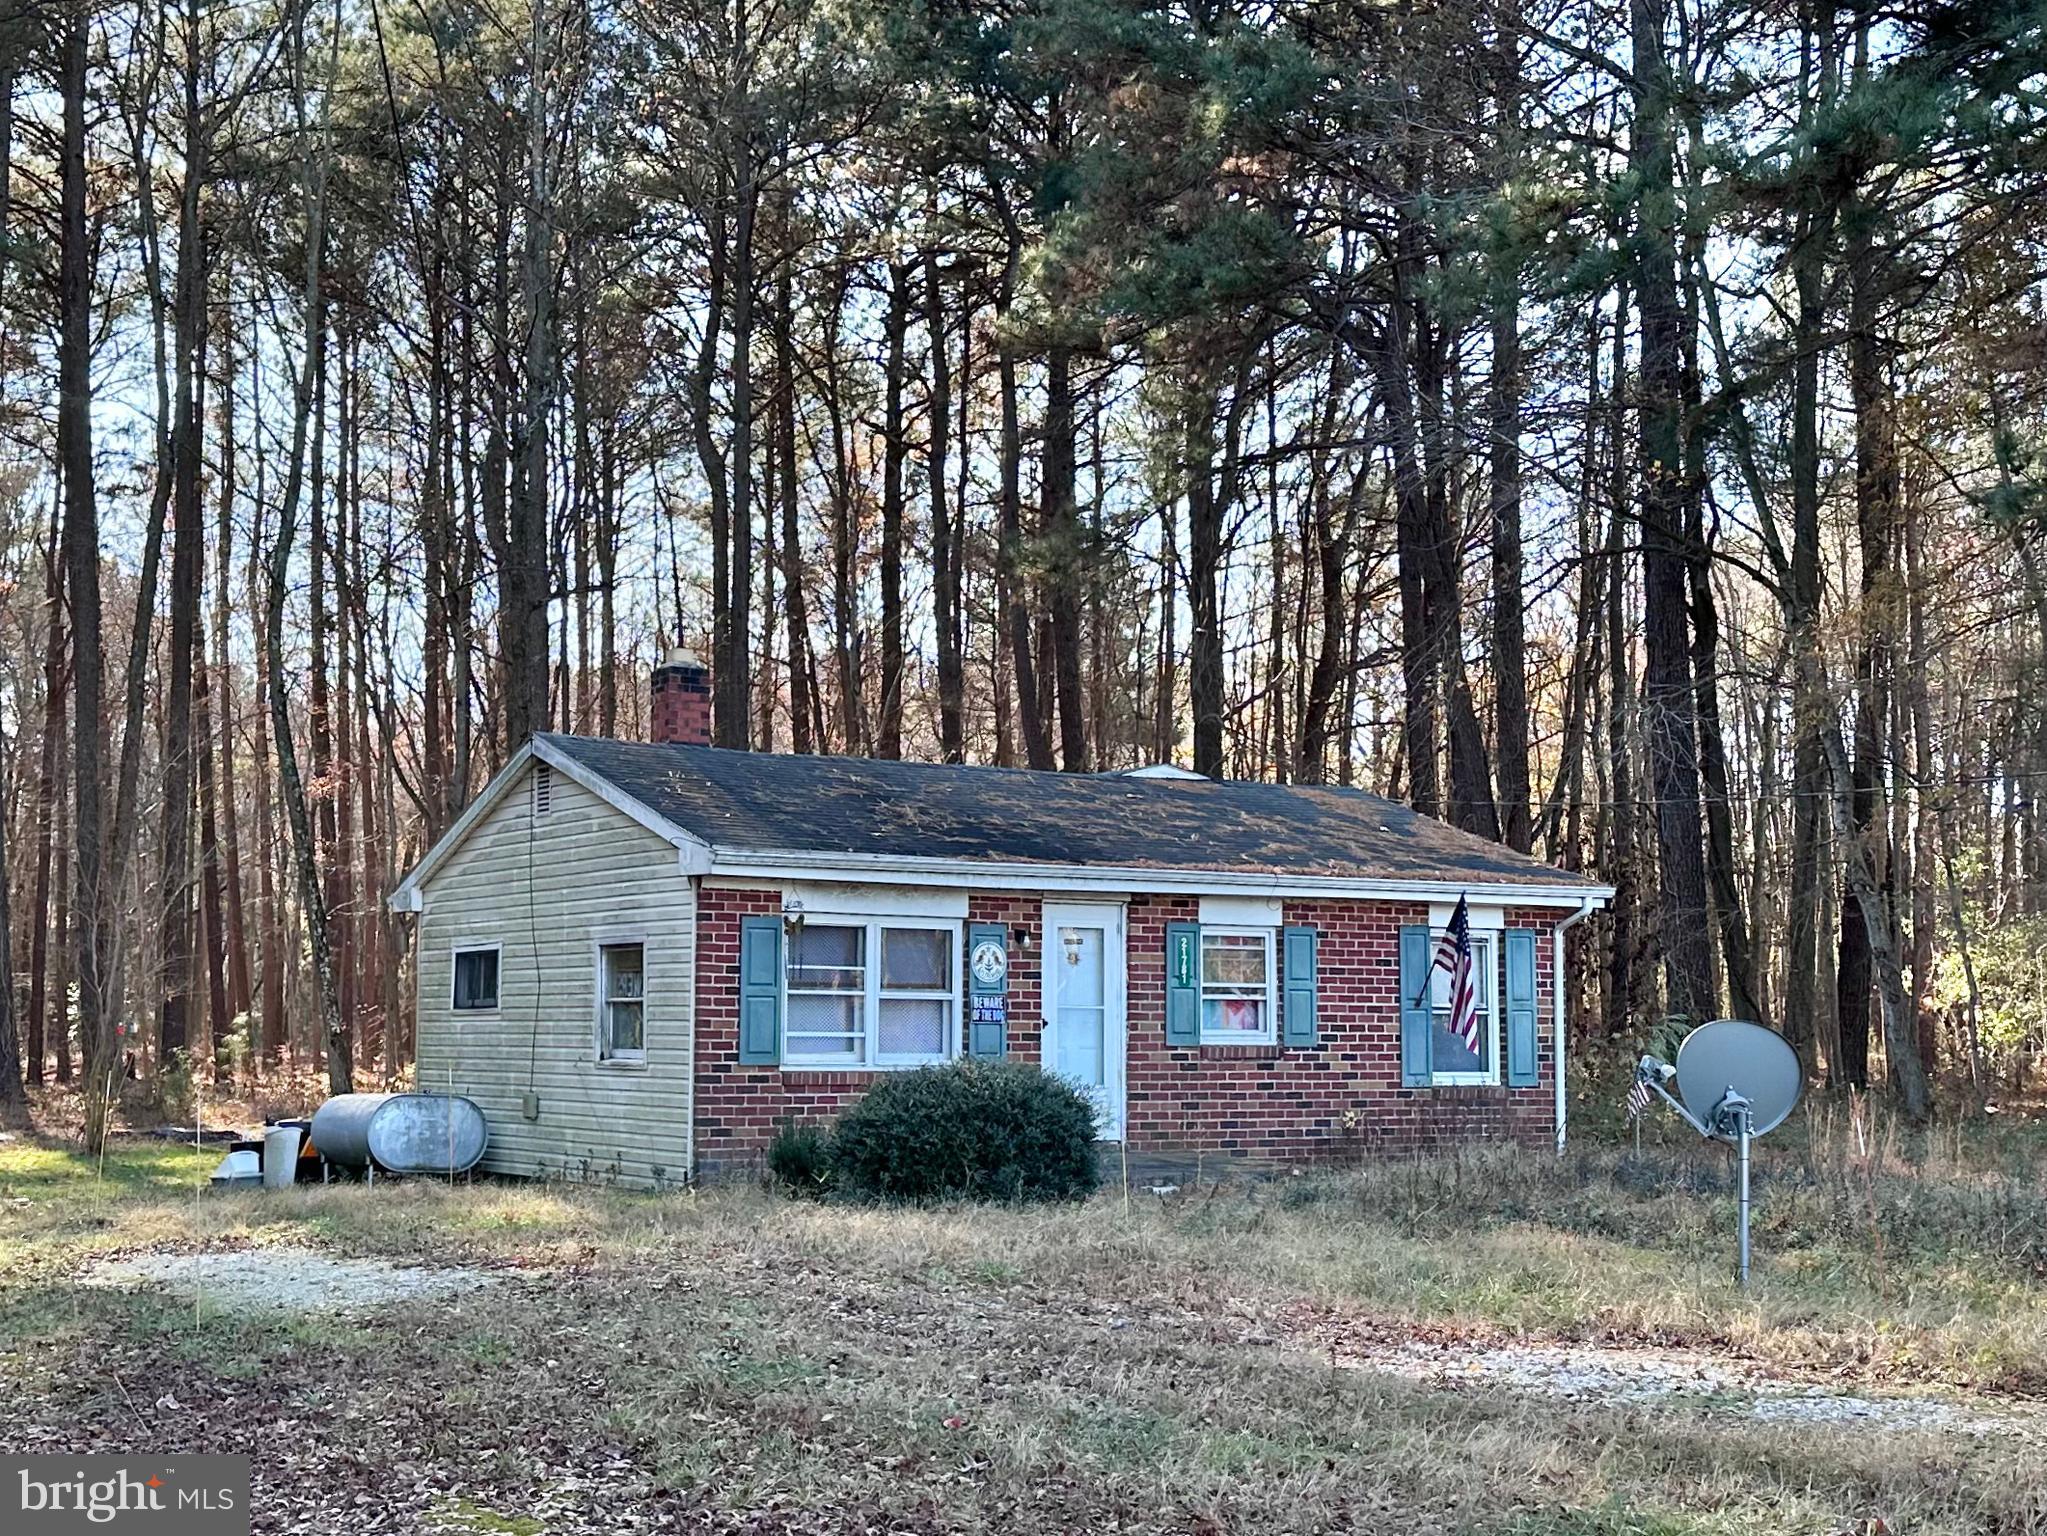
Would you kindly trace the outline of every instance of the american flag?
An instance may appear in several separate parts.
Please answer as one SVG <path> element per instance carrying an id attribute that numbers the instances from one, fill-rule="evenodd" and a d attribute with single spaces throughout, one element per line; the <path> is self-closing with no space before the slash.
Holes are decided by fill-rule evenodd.
<path id="1" fill-rule="evenodd" d="M 1436 948 L 1431 970 L 1446 970 L 1451 977 L 1450 1029 L 1474 1055 L 1480 1054 L 1480 1027 L 1467 898 L 1462 896 Z"/>
<path id="2" fill-rule="evenodd" d="M 1653 1097 L 1652 1090 L 1647 1078 L 1638 1073 L 1626 1100 L 1626 1110 L 1627 1118 L 1632 1121 L 1640 1117 L 1650 1107 Z"/>

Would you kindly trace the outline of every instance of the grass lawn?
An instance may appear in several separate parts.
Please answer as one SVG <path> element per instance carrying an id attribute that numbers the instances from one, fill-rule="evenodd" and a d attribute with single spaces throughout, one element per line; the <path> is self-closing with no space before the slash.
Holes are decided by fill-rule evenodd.
<path id="1" fill-rule="evenodd" d="M 1713 1393 L 1671 1400 L 1558 1399 L 1479 1378 L 1446 1386 L 1369 1368 L 1388 1344 L 1552 1340 L 1694 1355 L 1833 1390 L 1936 1397 L 2024 1422 L 2047 1385 L 2047 1203 L 2027 1141 L 1858 1160 L 1836 1135 L 1788 1133 L 1770 1149 L 1759 1193 L 1759 1283 L 1744 1295 L 1727 1278 L 1733 1208 L 1723 1159 L 1692 1147 L 1540 1157 L 1493 1152 L 1157 1198 L 1107 1194 L 1077 1209 L 888 1211 L 791 1202 L 742 1185 L 659 1197 L 547 1186 L 406 1184 L 217 1195 L 200 1189 L 218 1154 L 123 1140 L 100 1171 L 65 1147 L 24 1138 L 0 1144 L 0 1447 L 246 1451 L 255 1458 L 257 1530 L 317 1532 L 1129 1532 L 1642 1533 L 2047 1532 L 2047 1434 L 1763 1421 Z M 352 1312 L 258 1313 L 76 1283 L 106 1255 L 275 1247 L 489 1271 L 494 1283 L 458 1296 Z"/>

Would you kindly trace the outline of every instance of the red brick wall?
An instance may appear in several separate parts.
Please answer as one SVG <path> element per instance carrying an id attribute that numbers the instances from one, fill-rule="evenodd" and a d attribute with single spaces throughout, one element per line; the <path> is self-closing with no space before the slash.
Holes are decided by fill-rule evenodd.
<path id="1" fill-rule="evenodd" d="M 1284 922 L 1318 928 L 1320 1044 L 1310 1049 L 1246 1046 L 1169 1049 L 1164 1042 L 1164 924 L 1197 917 L 1194 897 L 1135 896 L 1128 906 L 1128 1131 L 1131 1147 L 1301 1159 L 1361 1153 L 1400 1153 L 1480 1139 L 1547 1145 L 1553 1135 L 1552 913 L 1509 911 L 1508 923 L 1537 932 L 1540 1081 L 1535 1087 L 1401 1088 L 1397 993 L 1398 927 L 1428 919 L 1426 906 L 1352 902 L 1285 902 Z M 699 897 L 696 1021 L 695 1151 L 700 1169 L 728 1166 L 756 1157 L 783 1118 L 828 1119 L 848 1106 L 874 1078 L 871 1072 L 789 1071 L 737 1062 L 737 974 L 741 916 L 780 911 L 778 892 L 703 888 Z M 1030 894 L 972 893 L 968 923 L 1000 922 L 1010 931 L 1009 1044 L 1012 1059 L 1040 1060 L 1042 939 L 1041 898 Z"/>
<path id="2" fill-rule="evenodd" d="M 1042 902 L 1037 896 L 971 892 L 968 904 L 968 924 L 1001 923 L 1009 932 L 1009 968 L 1007 986 L 1007 1037 L 1009 1058 L 1033 1062 L 1041 1061 L 1043 1008 L 1041 987 L 1043 951 Z"/>
<path id="3" fill-rule="evenodd" d="M 874 1074 L 821 1071 L 785 1071 L 777 1066 L 742 1065 L 738 1059 L 738 994 L 741 917 L 757 914 L 778 914 L 782 909 L 781 893 L 700 887 L 698 897 L 695 1021 L 694 1150 L 698 1169 L 714 1168 L 755 1156 L 771 1141 L 776 1127 L 788 1115 L 803 1120 L 827 1119 L 841 1111 L 864 1091 Z"/>
<path id="4" fill-rule="evenodd" d="M 1265 1157 L 1305 1158 L 1354 1152 L 1398 1153 L 1475 1140 L 1516 1140 L 1531 1145 L 1547 1144 L 1553 1135 L 1554 1052 L 1549 1005 L 1553 914 L 1509 912 L 1509 925 L 1537 931 L 1540 1079 L 1535 1087 L 1400 1087 L 1398 1000 L 1398 928 L 1428 920 L 1427 906 L 1341 901 L 1286 901 L 1282 921 L 1317 928 L 1319 1044 L 1304 1050 L 1262 1045 L 1170 1048 L 1164 1042 L 1165 925 L 1198 918 L 1198 901 L 1191 897 L 1137 896 L 1129 904 L 1129 1005 L 1128 1125 L 1132 1147 L 1208 1150 Z"/>

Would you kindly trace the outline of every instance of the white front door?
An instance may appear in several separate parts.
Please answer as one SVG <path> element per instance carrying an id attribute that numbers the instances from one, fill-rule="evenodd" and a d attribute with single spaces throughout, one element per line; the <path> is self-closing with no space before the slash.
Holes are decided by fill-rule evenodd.
<path id="1" fill-rule="evenodd" d="M 1044 1065 L 1077 1084 L 1095 1101 L 1101 1138 L 1120 1141 L 1125 1131 L 1126 981 L 1125 911 L 1121 905 L 1045 903 L 1043 910 L 1044 950 Z"/>

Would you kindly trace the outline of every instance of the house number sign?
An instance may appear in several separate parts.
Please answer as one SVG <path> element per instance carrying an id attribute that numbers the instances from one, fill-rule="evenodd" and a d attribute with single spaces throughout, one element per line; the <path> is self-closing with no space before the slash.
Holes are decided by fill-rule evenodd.
<path id="1" fill-rule="evenodd" d="M 1194 944 L 1192 935 L 1185 933 L 1174 933 L 1172 940 L 1172 983 L 1177 987 L 1193 986 L 1195 973 Z"/>

